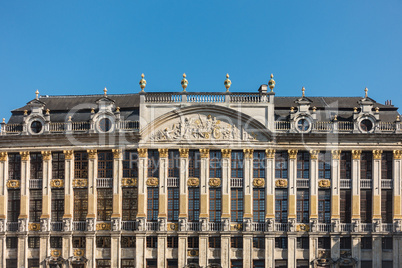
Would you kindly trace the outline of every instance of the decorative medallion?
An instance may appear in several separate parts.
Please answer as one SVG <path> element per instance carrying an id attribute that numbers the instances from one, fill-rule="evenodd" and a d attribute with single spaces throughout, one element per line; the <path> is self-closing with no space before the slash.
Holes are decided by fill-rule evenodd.
<path id="1" fill-rule="evenodd" d="M 64 180 L 60 179 L 52 179 L 50 182 L 50 186 L 54 188 L 62 188 L 64 185 Z"/>
<path id="2" fill-rule="evenodd" d="M 274 149 L 267 149 L 265 150 L 266 156 L 266 157 L 270 159 L 274 159 L 275 158 L 275 154 L 276 150 Z"/>
<path id="3" fill-rule="evenodd" d="M 187 148 L 181 148 L 179 149 L 180 157 L 187 158 L 188 158 L 189 154 L 189 149 Z"/>
<path id="4" fill-rule="evenodd" d="M 88 180 L 86 179 L 73 179 L 73 184 L 72 182 L 73 187 L 78 188 L 83 188 L 88 186 Z"/>
<path id="5" fill-rule="evenodd" d="M 242 231 L 243 229 L 243 223 L 238 223 L 236 224 L 232 224 L 231 227 L 233 228 L 230 228 L 234 231 Z"/>
<path id="6" fill-rule="evenodd" d="M 28 226 L 28 230 L 31 231 L 40 231 L 41 227 L 40 223 L 29 223 Z"/>
<path id="7" fill-rule="evenodd" d="M 283 179 L 279 179 L 275 181 L 275 183 L 276 187 L 281 188 L 287 188 L 288 184 L 287 180 Z"/>
<path id="8" fill-rule="evenodd" d="M 402 150 L 395 150 L 393 151 L 394 159 L 398 159 L 398 160 L 402 159 Z"/>
<path id="9" fill-rule="evenodd" d="M 8 180 L 6 186 L 7 184 L 7 188 L 11 189 L 15 189 L 20 187 L 20 181 L 18 180 Z"/>
<path id="10" fill-rule="evenodd" d="M 43 160 L 48 161 L 52 159 L 52 156 L 51 151 L 41 151 L 42 157 Z"/>
<path id="11" fill-rule="evenodd" d="M 199 185 L 199 179 L 194 177 L 190 177 L 187 182 L 187 185 L 190 187 L 198 187 Z"/>
<path id="12" fill-rule="evenodd" d="M 147 156 L 147 150 L 149 149 L 145 148 L 139 148 L 137 149 L 138 153 L 138 154 L 140 158 L 146 158 Z"/>
<path id="13" fill-rule="evenodd" d="M 382 155 L 383 151 L 381 150 L 373 150 L 373 159 L 377 160 L 381 160 Z"/>
<path id="14" fill-rule="evenodd" d="M 244 154 L 244 158 L 253 159 L 253 154 L 254 150 L 252 149 L 243 149 Z"/>
<path id="15" fill-rule="evenodd" d="M 6 161 L 7 159 L 7 154 L 8 156 L 7 152 L 0 152 L 0 161 Z"/>
<path id="16" fill-rule="evenodd" d="M 63 152 L 65 156 L 65 159 L 68 160 L 72 160 L 74 155 L 74 151 L 72 150 L 64 150 Z"/>
<path id="17" fill-rule="evenodd" d="M 318 150 L 310 150 L 310 158 L 313 160 L 317 160 L 318 158 L 318 154 L 321 152 Z"/>
<path id="18" fill-rule="evenodd" d="M 111 224 L 109 223 L 97 223 L 96 226 L 96 230 L 103 230 L 108 231 L 106 230 L 111 230 Z"/>
<path id="19" fill-rule="evenodd" d="M 166 148 L 161 148 L 163 149 L 158 149 L 159 155 L 161 157 L 168 157 L 168 149 Z"/>
<path id="20" fill-rule="evenodd" d="M 125 187 L 132 187 L 137 186 L 137 178 L 122 178 L 122 186 Z"/>
<path id="21" fill-rule="evenodd" d="M 201 158 L 209 158 L 209 149 L 199 149 L 201 156 Z"/>
<path id="22" fill-rule="evenodd" d="M 230 158 L 231 156 L 231 149 L 221 149 L 223 159 L 224 158 Z"/>
<path id="23" fill-rule="evenodd" d="M 85 253 L 84 249 L 75 249 L 73 253 L 75 257 L 83 257 Z"/>
<path id="24" fill-rule="evenodd" d="M 97 154 L 97 150 L 95 149 L 91 150 L 87 150 L 89 160 L 90 159 L 96 159 Z"/>
<path id="25" fill-rule="evenodd" d="M 330 180 L 324 179 L 325 180 L 321 180 L 318 182 L 318 186 L 321 188 L 330 188 L 331 184 Z"/>
<path id="26" fill-rule="evenodd" d="M 188 256 L 190 257 L 194 257 L 199 256 L 199 250 L 191 249 L 189 250 L 188 251 Z"/>
<path id="27" fill-rule="evenodd" d="M 55 258 L 57 258 L 61 256 L 61 251 L 57 249 L 53 249 L 53 251 L 52 249 L 50 255 Z"/>
<path id="28" fill-rule="evenodd" d="M 360 160 L 361 155 L 362 151 L 363 150 L 352 150 L 352 159 L 359 160 Z"/>
<path id="29" fill-rule="evenodd" d="M 217 187 L 221 186 L 221 179 L 219 178 L 210 178 L 209 181 L 209 185 L 212 187 Z"/>
<path id="30" fill-rule="evenodd" d="M 318 257 L 321 258 L 330 258 L 330 251 L 328 250 L 318 250 Z"/>
<path id="31" fill-rule="evenodd" d="M 296 226 L 296 231 L 299 232 L 308 232 L 310 230 L 310 226 L 307 224 L 300 224 Z"/>
<path id="32" fill-rule="evenodd" d="M 159 183 L 158 178 L 154 177 L 149 177 L 146 182 L 147 186 L 155 187 L 158 186 Z"/>
<path id="33" fill-rule="evenodd" d="M 253 181 L 253 186 L 256 187 L 264 187 L 265 185 L 265 180 L 262 178 L 255 178 Z"/>
<path id="34" fill-rule="evenodd" d="M 23 161 L 28 161 L 29 159 L 30 154 L 29 153 L 28 151 L 23 151 L 21 152 L 20 153 L 22 162 Z"/>
<path id="35" fill-rule="evenodd" d="M 333 150 L 331 152 L 332 156 L 332 160 L 333 159 L 339 160 L 340 158 L 341 150 Z"/>
<path id="36" fill-rule="evenodd" d="M 288 150 L 289 158 L 292 159 L 296 159 L 298 151 L 299 150 L 294 149 L 290 149 Z"/>
<path id="37" fill-rule="evenodd" d="M 178 223 L 168 223 L 167 226 L 167 231 L 177 231 L 178 229 Z"/>
<path id="38" fill-rule="evenodd" d="M 115 159 L 118 159 L 122 157 L 122 150 L 120 149 L 112 149 L 113 155 Z"/>

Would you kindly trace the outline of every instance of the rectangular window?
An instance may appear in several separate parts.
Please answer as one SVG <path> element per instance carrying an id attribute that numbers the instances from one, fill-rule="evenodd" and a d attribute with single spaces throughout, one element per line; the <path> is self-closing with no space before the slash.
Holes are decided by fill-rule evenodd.
<path id="1" fill-rule="evenodd" d="M 330 237 L 319 237 L 318 240 L 318 249 L 331 249 L 331 242 Z"/>
<path id="2" fill-rule="evenodd" d="M 72 239 L 72 244 L 73 248 L 85 248 L 86 246 L 86 237 L 84 236 L 73 236 Z"/>
<path id="3" fill-rule="evenodd" d="M 74 221 L 86 221 L 86 217 L 88 212 L 88 193 L 87 189 L 74 189 Z"/>
<path id="4" fill-rule="evenodd" d="M 275 221 L 279 223 L 287 223 L 288 203 L 288 196 L 287 189 L 276 189 L 275 192 Z"/>
<path id="5" fill-rule="evenodd" d="M 351 249 L 351 238 L 349 237 L 341 237 L 340 240 L 340 249 Z"/>
<path id="6" fill-rule="evenodd" d="M 263 237 L 254 237 L 253 240 L 253 247 L 257 249 L 265 249 L 265 238 Z"/>
<path id="7" fill-rule="evenodd" d="M 395 267 L 393 265 L 393 261 L 391 260 L 392 261 L 387 261 L 383 260 L 382 263 L 381 267 L 384 268 L 391 268 Z"/>
<path id="8" fill-rule="evenodd" d="M 134 236 L 122 236 L 121 239 L 121 247 L 124 248 L 135 248 L 136 246 L 136 237 Z"/>
<path id="9" fill-rule="evenodd" d="M 32 222 L 40 222 L 40 218 L 42 213 L 42 190 L 30 190 L 30 197 L 29 216 L 29 221 Z"/>
<path id="10" fill-rule="evenodd" d="M 243 178 L 243 156 L 244 156 L 243 152 L 239 151 L 233 151 L 231 154 L 231 177 L 234 178 Z"/>
<path id="11" fill-rule="evenodd" d="M 123 169 L 123 177 L 126 178 L 137 178 L 138 176 L 138 155 L 137 151 L 125 151 L 123 155 L 123 163 L 122 161 Z"/>
<path id="12" fill-rule="evenodd" d="M 371 180 L 372 178 L 372 152 L 362 152 L 361 156 L 360 165 L 361 169 L 360 170 L 361 175 L 361 179 L 367 179 Z"/>
<path id="13" fill-rule="evenodd" d="M 11 153 L 9 154 L 8 155 L 8 163 L 9 171 L 8 169 L 9 175 L 9 179 L 12 180 L 20 180 L 21 178 L 21 158 L 20 154 L 16 153 Z"/>
<path id="14" fill-rule="evenodd" d="M 318 155 L 318 164 L 319 178 L 322 179 L 331 179 L 331 153 L 329 152 L 320 152 Z"/>
<path id="15" fill-rule="evenodd" d="M 28 247 L 31 248 L 40 248 L 40 237 L 35 237 L 31 236 L 29 237 L 28 238 Z"/>
<path id="16" fill-rule="evenodd" d="M 62 244 L 63 240 L 62 242 L 62 237 L 55 237 L 51 236 L 50 239 L 50 247 L 53 248 L 62 248 L 63 242 Z"/>
<path id="17" fill-rule="evenodd" d="M 74 178 L 88 178 L 88 156 L 87 152 L 75 152 L 74 155 Z"/>
<path id="18" fill-rule="evenodd" d="M 310 178 L 309 177 L 310 161 L 310 153 L 308 152 L 298 152 L 297 157 L 297 178 L 306 179 Z"/>
<path id="19" fill-rule="evenodd" d="M 157 268 L 157 260 L 147 259 L 146 262 L 146 268 Z"/>
<path id="20" fill-rule="evenodd" d="M 301 223 L 309 223 L 309 190 L 307 189 L 303 190 L 297 190 L 297 221 Z"/>
<path id="21" fill-rule="evenodd" d="M 210 175 L 209 173 L 210 178 L 221 178 L 222 176 L 222 167 L 221 169 L 222 161 L 222 155 L 220 151 L 210 151 Z"/>
<path id="22" fill-rule="evenodd" d="M 241 260 L 231 260 L 231 268 L 243 268 L 243 261 Z"/>
<path id="23" fill-rule="evenodd" d="M 111 266 L 111 260 L 105 259 L 97 259 L 96 262 L 96 268 L 110 268 Z"/>
<path id="24" fill-rule="evenodd" d="M 393 248 L 393 238 L 391 237 L 383 237 L 382 240 L 382 250 L 392 250 Z"/>
<path id="25" fill-rule="evenodd" d="M 288 247 L 288 241 L 287 237 L 276 237 L 275 240 L 275 248 L 283 249 L 287 249 Z"/>
<path id="26" fill-rule="evenodd" d="M 178 178 L 180 175 L 180 160 L 179 151 L 175 150 L 169 150 L 168 153 L 168 177 L 173 177 Z"/>
<path id="27" fill-rule="evenodd" d="M 99 152 L 98 155 L 98 178 L 113 178 L 113 153 L 111 152 Z"/>
<path id="28" fill-rule="evenodd" d="M 156 150 L 149 150 L 148 153 L 148 177 L 159 177 L 159 152 Z"/>
<path id="29" fill-rule="evenodd" d="M 351 179 L 351 152 L 341 152 L 340 157 L 340 179 Z"/>
<path id="30" fill-rule="evenodd" d="M 352 204 L 351 195 L 351 190 L 342 190 L 344 189 L 340 190 L 340 222 L 343 223 L 351 223 L 351 208 Z"/>
<path id="31" fill-rule="evenodd" d="M 199 178 L 200 176 L 200 152 L 197 150 L 189 150 L 189 159 L 188 157 L 189 165 L 189 177 L 194 177 Z"/>
<path id="32" fill-rule="evenodd" d="M 111 237 L 109 236 L 97 236 L 96 239 L 96 247 L 99 248 L 110 248 L 111 246 Z"/>
<path id="33" fill-rule="evenodd" d="M 382 222 L 385 223 L 392 223 L 392 210 L 393 206 L 392 197 L 392 190 L 381 190 L 381 212 Z"/>
<path id="34" fill-rule="evenodd" d="M 178 248 L 178 237 L 176 236 L 170 236 L 168 237 L 167 238 L 167 247 L 170 248 Z"/>
<path id="35" fill-rule="evenodd" d="M 209 192 L 210 198 L 209 203 L 210 217 L 210 221 L 213 222 L 219 222 L 221 221 L 222 199 L 221 201 L 222 196 L 221 192 L 221 188 L 210 188 Z"/>
<path id="36" fill-rule="evenodd" d="M 362 237 L 361 240 L 361 248 L 364 249 L 371 250 L 372 248 L 372 237 Z"/>
<path id="37" fill-rule="evenodd" d="M 221 248 L 221 241 L 220 237 L 212 236 L 213 237 L 209 237 L 209 248 Z"/>
<path id="38" fill-rule="evenodd" d="M 243 248 L 243 237 L 231 237 L 231 248 Z"/>
<path id="39" fill-rule="evenodd" d="M 321 223 L 330 223 L 330 218 L 331 198 L 331 194 L 330 190 L 319 190 L 318 193 L 318 221 Z"/>
<path id="40" fill-rule="evenodd" d="M 17 263 L 17 259 L 6 259 L 6 268 L 18 268 Z"/>
<path id="41" fill-rule="evenodd" d="M 361 189 L 360 194 L 360 212 L 361 222 L 364 223 L 371 223 L 372 221 L 372 191 L 370 190 L 365 190 Z"/>
<path id="42" fill-rule="evenodd" d="M 310 267 L 309 262 L 308 260 L 304 260 L 298 259 L 300 260 L 296 260 L 296 268 L 308 268 Z"/>
<path id="43" fill-rule="evenodd" d="M 132 187 L 134 188 L 122 188 L 122 221 L 133 221 L 136 219 L 137 209 L 137 200 L 138 196 L 137 191 L 137 187 Z"/>
<path id="44" fill-rule="evenodd" d="M 372 261 L 361 261 L 361 267 L 364 268 L 372 268 L 373 266 L 372 265 Z"/>
<path id="45" fill-rule="evenodd" d="M 167 268 L 177 268 L 178 266 L 178 260 L 176 259 L 168 259 L 167 262 Z"/>
<path id="46" fill-rule="evenodd" d="M 253 268 L 265 268 L 265 261 L 263 260 L 255 260 L 254 258 L 253 263 Z"/>
<path id="47" fill-rule="evenodd" d="M 243 222 L 243 189 L 239 188 L 232 188 L 231 191 L 231 221 L 234 222 Z"/>
<path id="48" fill-rule="evenodd" d="M 133 259 L 122 259 L 121 262 L 122 263 L 121 266 L 123 268 L 135 268 L 135 260 Z"/>
<path id="49" fill-rule="evenodd" d="M 51 205 L 51 212 L 52 222 L 62 222 L 63 217 L 64 213 L 64 190 L 62 189 L 53 189 L 51 193 L 51 200 L 52 198 Z"/>
<path id="50" fill-rule="evenodd" d="M 309 249 L 309 237 L 297 237 L 297 248 L 300 249 Z"/>
<path id="51" fill-rule="evenodd" d="M 288 178 L 288 153 L 285 151 L 278 151 L 275 155 L 275 178 Z"/>
<path id="52" fill-rule="evenodd" d="M 178 221 L 179 211 L 179 205 L 180 197 L 179 188 L 177 187 L 169 187 L 168 190 L 168 221 L 171 222 L 176 222 Z"/>
<path id="53" fill-rule="evenodd" d="M 39 259 L 28 259 L 28 267 L 31 268 L 39 268 L 40 266 L 40 264 Z"/>
<path id="54" fill-rule="evenodd" d="M 265 178 L 265 162 L 266 160 L 264 151 L 255 151 L 253 154 L 253 178 Z"/>
<path id="55" fill-rule="evenodd" d="M 6 248 L 9 249 L 16 249 L 18 246 L 18 237 L 7 237 L 6 240 Z"/>
<path id="56" fill-rule="evenodd" d="M 147 248 L 157 248 L 157 236 L 147 236 L 146 239 L 147 244 Z"/>
<path id="57" fill-rule="evenodd" d="M 20 213 L 20 190 L 14 189 L 10 189 L 9 191 L 8 189 L 8 193 L 7 220 L 9 222 L 18 222 L 18 218 Z"/>
<path id="58" fill-rule="evenodd" d="M 381 163 L 381 179 L 392 179 L 393 160 L 393 153 L 391 152 L 385 152 L 382 154 Z"/>
<path id="59" fill-rule="evenodd" d="M 43 179 L 43 172 L 42 157 L 41 153 L 30 153 L 30 179 Z"/>
<path id="60" fill-rule="evenodd" d="M 55 152 L 53 153 L 52 154 L 52 178 L 55 179 L 64 179 L 65 171 L 65 157 L 63 153 L 61 152 Z"/>
<path id="61" fill-rule="evenodd" d="M 265 189 L 263 188 L 254 188 L 253 191 L 253 218 L 254 222 L 265 222 Z"/>
<path id="62" fill-rule="evenodd" d="M 188 205 L 189 213 L 188 218 L 189 222 L 198 222 L 199 220 L 200 200 L 200 191 L 198 187 L 189 187 L 188 190 L 188 197 L 189 207 Z"/>
<path id="63" fill-rule="evenodd" d="M 157 222 L 159 210 L 158 211 L 159 205 L 159 189 L 156 187 L 148 187 L 147 190 L 147 197 L 148 195 L 147 202 L 147 219 L 148 221 Z"/>
<path id="64" fill-rule="evenodd" d="M 110 221 L 113 209 L 113 189 L 109 188 L 105 188 L 107 189 L 97 189 L 97 220 L 100 221 Z"/>
<path id="65" fill-rule="evenodd" d="M 188 237 L 188 248 L 199 248 L 199 237 L 197 236 L 192 236 Z"/>

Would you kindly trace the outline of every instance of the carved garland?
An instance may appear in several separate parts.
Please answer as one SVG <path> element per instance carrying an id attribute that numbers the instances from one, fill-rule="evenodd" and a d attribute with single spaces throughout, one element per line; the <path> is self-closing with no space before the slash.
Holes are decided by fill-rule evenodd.
<path id="1" fill-rule="evenodd" d="M 210 178 L 209 181 L 209 185 L 212 187 L 217 187 L 221 186 L 221 179 L 219 178 Z"/>
<path id="2" fill-rule="evenodd" d="M 125 187 L 132 187 L 137 186 L 137 178 L 122 178 L 122 186 Z"/>
<path id="3" fill-rule="evenodd" d="M 264 187 L 265 185 L 265 180 L 262 178 L 255 178 L 253 181 L 253 186 L 258 188 L 260 187 Z"/>
<path id="4" fill-rule="evenodd" d="M 199 180 L 198 178 L 194 178 L 192 177 L 188 179 L 187 184 L 189 187 L 198 187 L 199 185 Z"/>
<path id="5" fill-rule="evenodd" d="M 318 186 L 321 188 L 329 188 L 331 187 L 331 183 L 330 180 L 324 179 L 325 180 L 321 180 L 318 182 Z"/>
<path id="6" fill-rule="evenodd" d="M 276 187 L 281 188 L 287 188 L 288 184 L 287 180 L 283 179 L 279 179 L 275 181 L 275 183 Z"/>
<path id="7" fill-rule="evenodd" d="M 146 182 L 147 186 L 154 187 L 158 186 L 159 184 L 158 178 L 154 177 L 149 177 Z"/>
<path id="8" fill-rule="evenodd" d="M 62 188 L 64 185 L 64 180 L 60 179 L 52 179 L 50 183 L 50 186 L 54 188 Z"/>

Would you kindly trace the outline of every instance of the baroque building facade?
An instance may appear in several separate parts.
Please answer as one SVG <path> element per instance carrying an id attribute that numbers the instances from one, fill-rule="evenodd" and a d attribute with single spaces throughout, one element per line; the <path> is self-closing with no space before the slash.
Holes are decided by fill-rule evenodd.
<path id="1" fill-rule="evenodd" d="M 193 93 L 185 91 L 188 83 L 185 76 L 182 81 L 183 92 L 157 93 L 144 92 L 146 82 L 142 76 L 139 94 L 108 95 L 106 88 L 103 95 L 59 96 L 39 96 L 12 112 L 10 119 L 1 123 L 0 148 L 0 267 L 8 267 L 233 267 L 399 267 L 402 260 L 401 166 L 402 162 L 401 125 L 396 106 L 378 104 L 365 93 L 365 97 L 307 97 L 303 88 L 301 97 L 276 97 L 274 91 L 275 82 L 272 78 L 255 93 L 233 93 L 229 91 L 231 83 L 227 76 L 224 93 Z"/>

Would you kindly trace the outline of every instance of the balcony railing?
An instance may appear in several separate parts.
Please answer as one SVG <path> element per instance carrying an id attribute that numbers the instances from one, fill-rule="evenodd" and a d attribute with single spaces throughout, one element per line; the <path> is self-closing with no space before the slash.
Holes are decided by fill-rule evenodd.
<path id="1" fill-rule="evenodd" d="M 351 230 L 351 224 L 349 223 L 340 223 L 340 231 L 343 232 L 350 232 Z"/>
<path id="2" fill-rule="evenodd" d="M 86 231 L 86 221 L 73 221 L 73 231 Z"/>
<path id="3" fill-rule="evenodd" d="M 231 178 L 230 183 L 231 183 L 231 187 L 236 188 L 242 188 L 243 186 L 243 178 Z"/>
<path id="4" fill-rule="evenodd" d="M 72 131 L 88 131 L 90 128 L 90 123 L 88 122 L 72 122 Z"/>
<path id="5" fill-rule="evenodd" d="M 267 102 L 268 99 L 264 96 L 263 96 L 258 93 L 232 93 L 230 96 L 230 102 L 233 103 L 254 103 Z"/>
<path id="6" fill-rule="evenodd" d="M 207 229 L 210 231 L 221 231 L 221 223 L 219 222 L 209 222 L 208 225 L 209 228 Z"/>
<path id="7" fill-rule="evenodd" d="M 51 231 L 62 231 L 63 227 L 63 222 L 51 222 Z"/>
<path id="8" fill-rule="evenodd" d="M 135 130 L 139 129 L 139 121 L 129 121 L 123 120 L 119 122 L 119 129 L 124 130 Z"/>
<path id="9" fill-rule="evenodd" d="M 278 131 L 285 131 L 290 130 L 290 122 L 286 121 L 275 121 L 275 130 Z"/>
<path id="10" fill-rule="evenodd" d="M 310 180 L 308 179 L 297 179 L 296 184 L 297 182 L 297 188 L 309 188 L 310 182 Z"/>
<path id="11" fill-rule="evenodd" d="M 188 231 L 199 231 L 200 229 L 200 223 L 198 222 L 189 222 L 187 223 Z"/>
<path id="12" fill-rule="evenodd" d="M 67 130 L 67 123 L 61 122 L 51 122 L 49 125 L 49 131 L 52 132 L 65 132 L 63 131 Z"/>
<path id="13" fill-rule="evenodd" d="M 371 232 L 372 230 L 372 224 L 370 223 L 361 223 L 361 231 L 364 232 Z"/>
<path id="14" fill-rule="evenodd" d="M 288 223 L 275 223 L 275 231 L 280 231 L 285 232 L 289 230 L 287 230 L 288 226 Z"/>
<path id="15" fill-rule="evenodd" d="M 167 187 L 179 187 L 179 178 L 173 177 L 169 178 L 167 180 Z"/>
<path id="16" fill-rule="evenodd" d="M 147 93 L 145 96 L 145 102 L 152 103 L 168 103 L 181 102 L 182 100 L 182 95 L 177 93 Z"/>
<path id="17" fill-rule="evenodd" d="M 331 230 L 331 224 L 327 223 L 319 223 L 318 222 L 317 227 L 318 232 L 330 232 Z"/>
<path id="18" fill-rule="evenodd" d="M 129 231 L 135 231 L 137 225 L 135 221 L 123 221 L 122 220 L 121 225 L 122 230 Z"/>
<path id="19" fill-rule="evenodd" d="M 96 180 L 97 184 L 97 188 L 112 188 L 113 186 L 113 179 L 111 178 L 97 178 Z"/>
<path id="20" fill-rule="evenodd" d="M 360 184 L 360 186 L 363 190 L 363 188 L 366 189 L 371 189 L 372 187 L 372 180 L 370 179 L 361 179 Z"/>
<path id="21" fill-rule="evenodd" d="M 259 222 L 254 222 L 252 225 L 253 231 L 257 231 L 261 232 L 265 231 L 265 223 Z"/>
<path id="22" fill-rule="evenodd" d="M 392 179 L 381 179 L 381 188 L 386 189 L 391 189 L 393 185 Z"/>
<path id="23" fill-rule="evenodd" d="M 41 189 L 42 187 L 42 179 L 30 179 L 29 182 L 29 189 Z"/>
<path id="24" fill-rule="evenodd" d="M 349 179 L 340 179 L 340 188 L 346 189 L 350 189 L 351 187 L 351 180 Z"/>
<path id="25" fill-rule="evenodd" d="M 6 230 L 10 232 L 13 232 L 18 231 L 18 222 L 7 222 L 6 225 Z"/>
<path id="26" fill-rule="evenodd" d="M 339 121 L 338 124 L 338 130 L 342 132 L 348 132 L 353 130 L 354 128 L 354 124 L 353 122 Z"/>
<path id="27" fill-rule="evenodd" d="M 394 132 L 396 129 L 396 124 L 393 122 L 379 122 L 378 125 L 379 130 L 381 130 L 383 132 Z"/>
<path id="28" fill-rule="evenodd" d="M 158 229 L 158 222 L 148 222 L 146 223 L 147 229 L 147 231 L 157 231 Z"/>
<path id="29" fill-rule="evenodd" d="M 224 103 L 225 101 L 225 95 L 221 93 L 194 93 L 187 95 L 187 102 L 196 103 Z"/>
<path id="30" fill-rule="evenodd" d="M 385 223 L 381 224 L 381 231 L 384 232 L 392 232 L 393 230 L 393 224 L 391 223 Z"/>
<path id="31" fill-rule="evenodd" d="M 328 132 L 332 131 L 333 127 L 333 123 L 330 121 L 325 121 L 323 122 L 315 122 L 313 125 L 313 129 L 317 131 L 324 132 Z"/>

